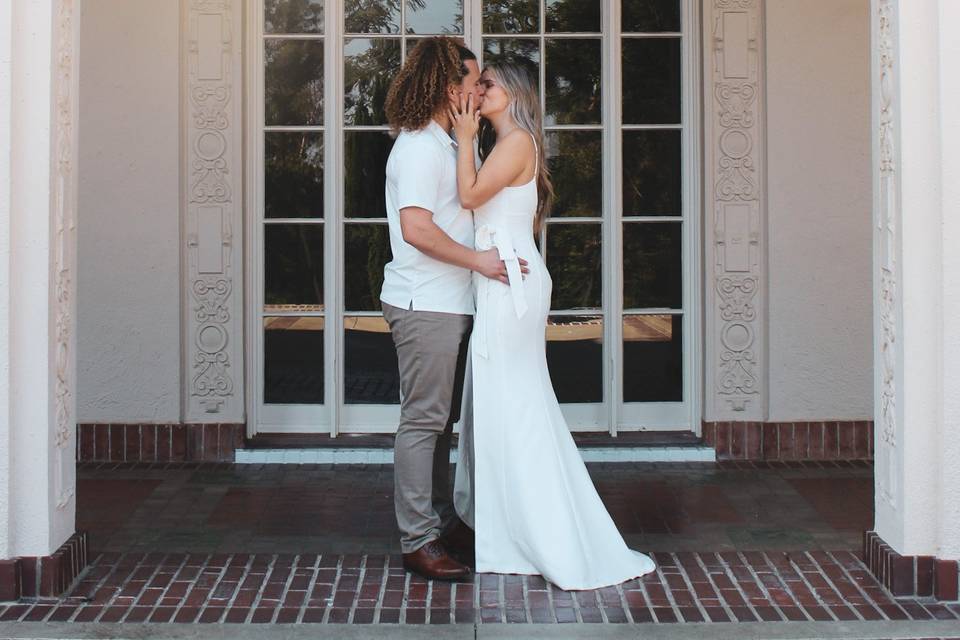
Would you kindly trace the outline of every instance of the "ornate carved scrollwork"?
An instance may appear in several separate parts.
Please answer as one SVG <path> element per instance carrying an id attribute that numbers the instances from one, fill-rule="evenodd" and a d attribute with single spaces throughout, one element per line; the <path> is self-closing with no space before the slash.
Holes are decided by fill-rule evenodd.
<path id="1" fill-rule="evenodd" d="M 190 339 L 184 342 L 192 369 L 188 377 L 188 419 L 203 420 L 203 414 L 223 414 L 230 411 L 234 419 L 242 419 L 242 407 L 235 393 L 234 375 L 240 356 L 239 300 L 235 292 L 236 273 L 232 229 L 239 223 L 240 205 L 237 201 L 239 169 L 237 127 L 240 123 L 233 78 L 236 55 L 234 37 L 234 0 L 190 0 L 188 8 L 189 37 L 186 47 L 188 77 L 187 82 L 188 136 L 186 167 L 188 184 L 186 213 L 189 302 L 187 318 Z M 200 232 L 201 216 L 205 219 L 205 234 Z"/>
<path id="2" fill-rule="evenodd" d="M 76 236 L 76 210 L 74 173 L 76 96 L 75 91 L 75 61 L 76 38 L 74 18 L 75 10 L 74 0 L 59 0 L 56 24 L 55 90 L 54 169 L 56 176 L 53 191 L 53 263 L 55 338 L 54 425 L 55 460 L 54 464 L 56 508 L 62 510 L 72 503 L 75 492 L 75 459 L 73 453 L 75 445 L 75 381 L 73 327 L 74 318 L 75 284 L 72 273 L 75 266 Z"/>
<path id="3" fill-rule="evenodd" d="M 758 302 L 761 278 L 760 252 L 762 203 L 759 149 L 762 145 L 758 110 L 760 89 L 760 8 L 758 0 L 713 0 L 710 41 L 714 58 L 707 94 L 712 100 L 707 110 L 711 166 L 712 186 L 708 208 L 714 217 L 714 239 L 708 254 L 712 256 L 714 290 L 708 315 L 712 320 L 710 349 L 713 354 L 713 370 L 710 374 L 718 411 L 747 412 L 761 391 L 757 343 L 760 334 Z M 728 32 L 726 15 L 743 27 Z M 752 416 L 736 419 L 760 419 L 757 405 Z M 728 56 L 737 62 L 725 64 Z"/>
<path id="4" fill-rule="evenodd" d="M 895 477 L 893 471 L 893 453 L 897 446 L 897 390 L 896 379 L 898 322 L 897 317 L 899 309 L 896 252 L 899 229 L 899 205 L 896 151 L 896 130 L 895 97 L 896 93 L 895 8 L 892 0 L 878 0 L 877 5 L 875 42 L 878 63 L 874 78 L 876 95 L 877 157 L 878 190 L 876 220 L 879 237 L 877 263 L 879 271 L 879 359 L 879 391 L 877 401 L 879 428 L 877 483 L 878 494 L 889 506 L 896 507 Z"/>
<path id="5" fill-rule="evenodd" d="M 201 397 L 200 404 L 209 411 L 218 409 L 223 403 L 222 397 L 233 393 L 233 380 L 228 371 L 230 363 L 226 350 L 229 340 L 228 325 L 230 318 L 230 296 L 232 285 L 231 281 L 221 278 L 206 278 L 195 281 L 192 292 L 195 301 L 194 310 L 198 325 L 195 342 L 197 349 L 194 358 L 194 368 L 196 372 L 192 380 L 194 395 Z"/>

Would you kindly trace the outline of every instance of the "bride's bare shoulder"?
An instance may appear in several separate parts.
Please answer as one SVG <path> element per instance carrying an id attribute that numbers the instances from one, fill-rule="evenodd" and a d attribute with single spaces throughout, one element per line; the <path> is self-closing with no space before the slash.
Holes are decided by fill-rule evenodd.
<path id="1" fill-rule="evenodd" d="M 502 141 L 497 144 L 509 144 L 512 150 L 517 151 L 528 150 L 532 151 L 534 143 L 531 134 L 524 129 L 517 127 L 506 135 Z"/>
<path id="2" fill-rule="evenodd" d="M 526 131 L 518 127 L 499 139 L 493 149 L 491 156 L 492 160 L 496 156 L 497 162 L 501 163 L 505 161 L 512 165 L 523 166 L 527 164 L 527 160 L 533 156 L 534 152 L 534 144 L 531 135 Z"/>

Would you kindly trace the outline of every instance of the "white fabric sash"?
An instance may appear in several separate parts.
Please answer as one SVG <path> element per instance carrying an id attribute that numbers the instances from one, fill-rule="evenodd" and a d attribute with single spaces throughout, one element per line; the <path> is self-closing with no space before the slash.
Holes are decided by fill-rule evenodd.
<path id="1" fill-rule="evenodd" d="M 528 308 L 523 289 L 523 280 L 518 257 L 514 249 L 510 234 L 503 228 L 485 224 L 475 230 L 475 248 L 480 251 L 495 247 L 506 266 L 509 284 L 515 312 L 518 319 L 524 316 Z M 477 287 L 477 314 L 476 319 L 478 326 L 473 347 L 478 356 L 489 358 L 488 352 L 489 310 L 487 302 L 490 291 L 495 282 L 485 277 L 480 277 Z"/>

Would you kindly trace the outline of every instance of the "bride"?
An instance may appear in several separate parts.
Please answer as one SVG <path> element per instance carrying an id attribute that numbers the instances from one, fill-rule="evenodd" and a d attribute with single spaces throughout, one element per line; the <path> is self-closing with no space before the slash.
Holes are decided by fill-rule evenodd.
<path id="1" fill-rule="evenodd" d="M 531 77 L 522 66 L 493 63 L 481 75 L 480 109 L 474 109 L 471 96 L 450 112 L 457 138 L 457 182 L 462 207 L 474 210 L 476 250 L 496 248 L 507 267 L 509 285 L 474 274 L 476 313 L 471 341 L 468 379 L 473 391 L 465 394 L 454 493 L 455 508 L 463 521 L 475 531 L 476 572 L 540 574 L 562 589 L 591 589 L 613 585 L 655 570 L 652 559 L 628 548 L 597 493 L 563 417 L 550 380 L 545 354 L 545 328 L 551 300 L 552 280 L 534 243 L 553 196 L 544 155 L 540 105 Z M 477 136 L 481 117 L 488 119 L 496 133 L 496 143 L 477 172 L 472 141 Z M 529 275 L 523 278 L 517 256 L 528 260 Z"/>

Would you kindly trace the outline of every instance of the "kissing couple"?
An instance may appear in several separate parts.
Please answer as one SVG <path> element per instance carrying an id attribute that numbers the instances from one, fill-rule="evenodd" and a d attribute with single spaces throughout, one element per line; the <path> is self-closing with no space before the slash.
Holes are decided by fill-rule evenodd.
<path id="1" fill-rule="evenodd" d="M 523 66 L 495 62 L 480 72 L 475 54 L 451 38 L 424 38 L 413 48 L 387 93 L 386 112 L 396 139 L 386 165 L 386 206 L 393 260 L 385 266 L 381 303 L 398 354 L 402 414 L 395 441 L 395 505 L 405 568 L 429 579 L 460 579 L 476 572 L 540 575 L 562 589 L 592 589 L 619 583 L 655 570 L 651 558 L 628 548 L 597 493 L 565 421 L 551 383 L 545 353 L 545 332 L 553 282 L 533 239 L 548 215 L 553 193 L 545 158 L 542 116 L 535 81 Z M 449 488 L 449 451 L 453 426 L 462 417 L 453 495 Z M 482 122 L 496 137 L 489 149 L 477 142 Z"/>

